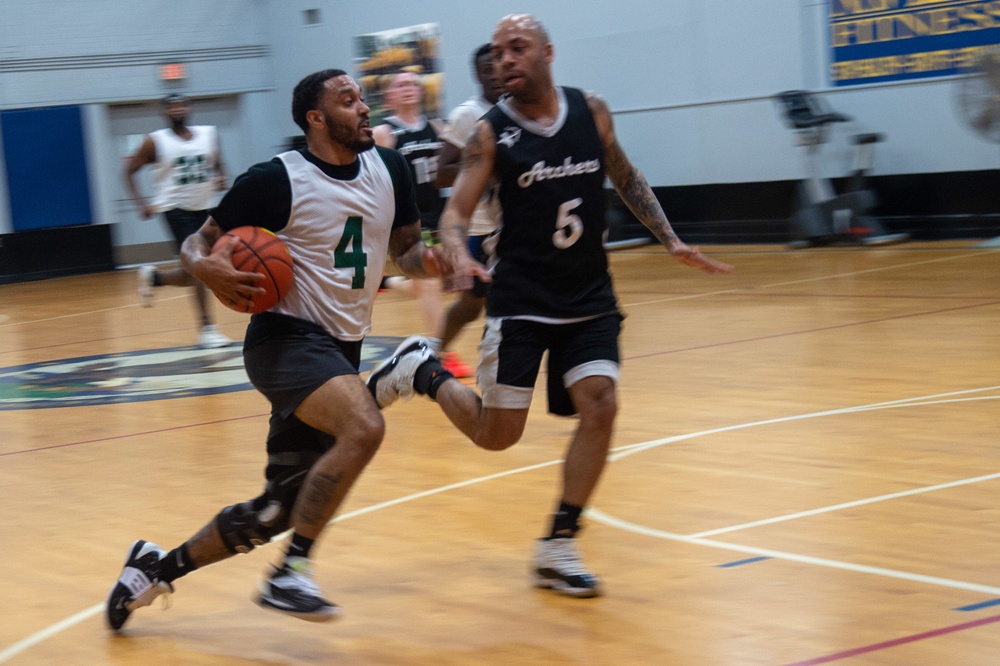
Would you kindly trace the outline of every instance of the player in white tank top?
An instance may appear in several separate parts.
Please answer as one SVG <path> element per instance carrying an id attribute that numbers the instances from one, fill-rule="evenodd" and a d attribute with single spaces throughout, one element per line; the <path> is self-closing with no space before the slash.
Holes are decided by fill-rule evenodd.
<path id="1" fill-rule="evenodd" d="M 174 128 L 166 128 L 154 131 L 150 135 L 155 145 L 156 161 L 153 166 L 155 192 L 151 205 L 156 212 L 178 209 L 193 211 L 209 209 L 217 190 L 217 183 L 214 173 L 219 157 L 217 128 L 213 126 L 199 125 L 187 127 L 190 137 L 186 139 L 178 135 Z"/>
<path id="2" fill-rule="evenodd" d="M 342 70 L 324 70 L 303 78 L 293 93 L 293 118 L 306 135 L 306 150 L 285 153 L 244 173 L 198 232 L 185 239 L 181 252 L 185 267 L 226 301 L 244 305 L 259 288 L 253 286 L 259 274 L 239 272 L 231 264 L 231 251 L 210 252 L 226 230 L 251 223 L 278 233 L 295 259 L 295 285 L 275 309 L 252 315 L 242 353 L 249 378 L 271 404 L 264 492 L 256 498 L 225 507 L 189 540 L 168 552 L 142 539 L 134 543 L 106 604 L 107 620 L 113 631 L 121 628 L 134 610 L 173 590 L 173 581 L 200 568 L 249 551 L 290 530 L 283 558 L 261 581 L 253 597 L 260 606 L 313 622 L 332 619 L 340 609 L 325 599 L 311 576 L 311 549 L 378 448 L 386 426 L 373 395 L 360 378 L 361 339 L 370 326 L 370 313 L 387 254 L 404 273 L 419 278 L 439 277 L 448 262 L 440 249 L 423 245 L 412 180 L 403 157 L 397 151 L 374 147 L 367 106 L 357 83 Z M 396 372 L 411 375 L 433 355 L 427 346 L 407 340 L 400 348 L 411 351 L 408 360 L 393 367 Z"/>
<path id="3" fill-rule="evenodd" d="M 169 95 L 163 99 L 163 114 L 171 126 L 148 134 L 138 149 L 128 160 L 124 172 L 125 184 L 144 220 L 162 213 L 178 250 L 185 237 L 199 228 L 206 218 L 215 193 L 225 188 L 225 173 L 222 165 L 217 128 L 210 126 L 188 126 L 186 122 L 190 107 L 187 98 L 180 95 Z M 163 286 L 193 287 L 192 301 L 198 314 L 199 327 L 198 346 L 205 348 L 221 347 L 232 343 L 215 325 L 205 288 L 180 267 L 163 269 L 146 264 L 138 269 L 138 288 L 140 301 L 145 308 L 153 305 L 153 288 Z M 148 200 L 139 193 L 134 174 L 147 165 L 153 169 L 154 196 Z"/>
<path id="4" fill-rule="evenodd" d="M 390 234 L 396 207 L 385 203 L 393 201 L 393 184 L 388 171 L 375 149 L 359 153 L 360 171 L 353 180 L 340 180 L 326 176 L 297 151 L 289 151 L 278 156 L 285 166 L 291 183 L 293 207 L 291 221 L 276 234 L 285 242 L 295 262 L 295 280 L 290 292 L 271 310 L 319 324 L 338 340 L 360 341 L 371 329 L 371 314 L 381 275 L 380 267 L 385 265 Z M 362 252 L 371 274 L 360 289 L 353 285 L 358 279 L 358 267 L 350 264 L 340 266 L 317 255 L 317 238 L 351 239 L 351 252 L 360 258 Z M 363 231 L 358 227 L 355 239 L 350 237 L 355 231 L 347 228 L 353 220 L 363 220 Z"/>

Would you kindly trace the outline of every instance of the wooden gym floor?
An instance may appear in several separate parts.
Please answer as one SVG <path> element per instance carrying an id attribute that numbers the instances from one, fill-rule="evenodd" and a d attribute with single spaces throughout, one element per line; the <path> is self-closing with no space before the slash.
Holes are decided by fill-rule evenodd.
<path id="1" fill-rule="evenodd" d="M 171 608 L 142 608 L 118 637 L 104 627 L 103 602 L 132 540 L 142 537 L 172 549 L 225 505 L 255 496 L 261 487 L 267 404 L 254 390 L 225 390 L 240 374 L 238 346 L 203 358 L 190 349 L 195 333 L 186 291 L 157 289 L 155 308 L 137 306 L 134 270 L 0 286 L 0 485 L 2 492 L 0 664 L 445 664 L 996 664 L 1000 643 L 1000 253 L 964 241 L 869 248 L 706 247 L 737 267 L 734 275 L 712 277 L 682 266 L 650 246 L 613 253 L 612 264 L 626 320 L 622 340 L 624 363 L 614 450 L 580 540 L 587 563 L 605 579 L 607 597 L 578 601 L 531 588 L 527 574 L 530 553 L 556 500 L 560 459 L 575 422 L 548 416 L 538 391 L 524 440 L 506 453 L 485 453 L 464 440 L 425 397 L 390 408 L 386 442 L 316 549 L 318 583 L 345 611 L 336 623 L 310 624 L 261 610 L 248 599 L 277 544 L 215 565 L 178 581 Z M 373 335 L 397 339 L 420 329 L 416 301 L 392 291 L 378 297 Z M 246 316 L 215 307 L 223 332 L 240 339 Z M 467 360 L 475 356 L 479 324 L 467 329 L 456 347 Z M 200 373 L 206 379 L 193 390 L 183 382 Z"/>

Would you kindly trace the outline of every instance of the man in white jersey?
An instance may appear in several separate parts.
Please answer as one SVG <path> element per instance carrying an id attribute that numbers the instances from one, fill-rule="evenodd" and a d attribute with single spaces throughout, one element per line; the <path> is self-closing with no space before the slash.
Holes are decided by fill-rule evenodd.
<path id="1" fill-rule="evenodd" d="M 479 47 L 473 54 L 472 67 L 481 91 L 456 107 L 449 115 L 445 131 L 441 133 L 442 150 L 438 159 L 437 186 L 442 189 L 451 187 L 458 173 L 463 149 L 477 121 L 497 103 L 503 93 L 503 89 L 493 72 L 491 45 L 487 43 Z M 447 350 L 465 325 L 475 320 L 484 308 L 487 284 L 475 277 L 472 282 L 446 310 L 437 336 L 440 340 L 439 352 L 444 368 L 459 378 L 471 376 L 473 371 L 453 353 Z M 488 239 L 497 228 L 500 215 L 494 184 L 487 188 L 471 216 L 468 230 L 470 255 L 485 264 L 489 262 Z"/>
<path id="2" fill-rule="evenodd" d="M 186 239 L 182 247 L 183 266 L 222 298 L 245 304 L 259 291 L 257 274 L 236 271 L 231 264 L 232 244 L 214 255 L 209 251 L 226 230 L 248 224 L 272 230 L 288 247 L 295 263 L 295 281 L 289 292 L 272 310 L 252 316 L 245 336 L 244 361 L 249 379 L 272 405 L 267 445 L 266 486 L 259 497 L 224 508 L 188 541 L 169 552 L 141 539 L 131 546 L 123 570 L 107 601 L 107 623 L 117 632 L 132 612 L 164 593 L 172 593 L 175 580 L 199 568 L 251 550 L 290 529 L 283 558 L 261 582 L 253 598 L 259 606 L 311 621 L 329 621 L 340 609 L 325 599 L 311 576 L 311 548 L 382 441 L 386 425 L 375 402 L 358 374 L 363 339 L 371 327 L 371 312 L 386 259 L 390 256 L 403 273 L 418 278 L 439 277 L 448 266 L 439 248 L 427 248 L 421 240 L 420 222 L 410 170 L 399 151 L 374 146 L 368 107 L 356 82 L 342 70 L 330 69 L 307 76 L 293 90 L 292 116 L 306 136 L 306 148 L 287 151 L 241 175 L 199 231 Z M 406 375 L 432 356 L 429 349 L 411 355 L 395 370 Z M 396 349 L 400 353 L 418 350 L 412 338 Z"/>
<path id="3" fill-rule="evenodd" d="M 177 251 L 186 237 L 201 227 L 208 215 L 208 211 L 216 192 L 224 190 L 226 183 L 217 128 L 209 125 L 187 126 L 187 119 L 190 109 L 188 98 L 173 93 L 163 99 L 163 113 L 171 125 L 147 135 L 138 149 L 128 160 L 124 172 L 125 183 L 144 220 L 162 212 L 171 231 Z M 143 265 L 138 270 L 138 290 L 141 303 L 146 307 L 152 306 L 152 288 L 168 285 L 194 288 L 193 296 L 199 319 L 198 345 L 204 349 L 229 345 L 232 341 L 221 333 L 214 324 L 205 287 L 180 266 L 167 270 L 159 270 L 151 265 Z M 135 181 L 135 174 L 146 165 L 152 165 L 155 192 L 151 200 L 141 196 Z"/>
<path id="4" fill-rule="evenodd" d="M 543 358 L 547 360 L 548 411 L 561 416 L 580 415 L 564 458 L 561 494 L 545 535 L 536 542 L 533 569 L 534 584 L 577 598 L 601 595 L 601 582 L 582 562 L 576 543 L 582 513 L 595 490 L 606 462 L 618 407 L 616 390 L 620 369 L 619 334 L 622 321 L 602 241 L 606 230 L 604 181 L 606 177 L 639 220 L 650 229 L 674 259 L 712 274 L 729 273 L 733 267 L 710 258 L 679 240 L 642 173 L 631 164 L 616 139 L 610 110 L 598 95 L 554 84 L 551 67 L 555 51 L 542 24 L 531 15 L 513 14 L 500 21 L 492 37 L 493 68 L 508 94 L 483 116 L 466 146 L 462 165 L 441 221 L 442 242 L 454 259 L 456 275 L 475 276 L 490 283 L 477 379 L 481 395 L 450 376 L 436 359 L 425 362 L 412 374 L 397 372 L 406 356 L 392 357 L 374 369 L 366 382 L 382 407 L 416 392 L 435 399 L 449 420 L 478 446 L 492 451 L 509 448 L 521 439 Z M 492 180 L 499 182 L 497 195 L 503 215 L 496 248 L 496 262 L 491 272 L 468 253 L 469 218 Z"/>

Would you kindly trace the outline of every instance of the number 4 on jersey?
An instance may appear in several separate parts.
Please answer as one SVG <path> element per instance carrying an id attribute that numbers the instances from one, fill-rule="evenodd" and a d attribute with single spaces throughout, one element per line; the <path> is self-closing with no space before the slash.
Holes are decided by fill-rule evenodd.
<path id="1" fill-rule="evenodd" d="M 362 289 L 365 285 L 366 277 L 367 255 L 364 251 L 362 240 L 362 216 L 351 216 L 346 221 L 344 228 L 344 234 L 334 252 L 334 267 L 339 268 L 353 268 L 355 272 L 352 281 L 352 289 Z"/>

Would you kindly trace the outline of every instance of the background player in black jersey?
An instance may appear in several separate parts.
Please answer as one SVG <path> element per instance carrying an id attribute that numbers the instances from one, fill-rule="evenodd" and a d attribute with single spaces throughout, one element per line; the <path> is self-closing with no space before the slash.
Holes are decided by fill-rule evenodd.
<path id="1" fill-rule="evenodd" d="M 732 267 L 707 257 L 678 239 L 641 172 L 632 166 L 616 139 L 608 106 L 596 95 L 554 85 L 551 71 L 554 49 L 543 26 L 531 15 L 507 15 L 498 25 L 491 41 L 495 71 L 509 94 L 480 120 L 466 147 L 462 166 L 441 223 L 443 241 L 456 262 L 456 273 L 490 280 L 492 275 L 469 255 L 466 235 L 469 218 L 491 178 L 498 178 L 503 220 L 497 247 L 497 261 L 487 299 L 487 319 L 477 377 L 482 396 L 447 375 L 433 359 L 420 365 L 412 383 L 388 364 L 375 368 L 367 382 L 382 407 L 415 391 L 437 400 L 447 417 L 479 447 L 495 450 L 507 449 L 521 438 L 543 353 L 548 350 L 548 410 L 558 414 L 579 413 L 579 422 L 564 459 L 562 496 L 547 536 L 537 542 L 534 567 L 536 584 L 573 596 L 587 597 L 601 594 L 600 582 L 582 563 L 575 545 L 579 515 L 590 499 L 605 465 L 617 410 L 616 385 L 619 372 L 619 314 L 602 242 L 605 226 L 603 182 L 606 175 L 629 208 L 679 262 L 713 273 L 728 273 Z"/>
<path id="2" fill-rule="evenodd" d="M 421 240 L 420 222 L 409 168 L 399 152 L 375 147 L 368 112 L 357 83 L 342 70 L 325 70 L 306 77 L 293 90 L 292 117 L 305 133 L 307 148 L 284 152 L 269 162 L 257 164 L 241 175 L 199 231 L 185 239 L 181 252 L 185 267 L 222 299 L 244 305 L 261 289 L 253 284 L 262 276 L 236 271 L 231 264 L 232 246 L 210 255 L 210 249 L 226 230 L 249 224 L 269 229 L 285 242 L 295 262 L 295 283 L 275 308 L 251 317 L 244 341 L 244 363 L 251 382 L 273 405 L 267 442 L 266 484 L 260 497 L 224 508 L 189 540 L 168 553 L 141 539 L 131 546 L 123 570 L 107 601 L 107 622 L 118 631 L 134 610 L 173 590 L 173 581 L 196 569 L 251 550 L 291 528 L 291 536 L 281 563 L 261 582 L 254 599 L 261 606 L 312 621 L 330 620 L 339 609 L 323 597 L 311 576 L 310 550 L 379 446 L 386 430 L 382 414 L 358 375 L 362 341 L 371 326 L 371 308 L 388 254 L 405 274 L 425 278 L 438 276 L 447 264 L 438 248 L 427 248 Z M 409 354 L 396 371 L 411 374 L 430 354 Z M 406 340 L 397 352 L 421 346 Z"/>
<path id="3" fill-rule="evenodd" d="M 417 193 L 417 204 L 421 214 L 422 227 L 425 232 L 436 236 L 444 203 L 436 183 L 438 159 L 442 147 L 438 136 L 444 128 L 437 119 L 429 119 L 423 112 L 423 89 L 419 75 L 412 72 L 401 71 L 391 75 L 385 93 L 386 107 L 392 111 L 383 123 L 374 128 L 374 137 L 377 145 L 399 150 L 410 165 Z M 437 336 L 443 320 L 441 284 L 439 280 L 409 280 L 395 276 L 384 280 L 386 288 L 412 290 L 417 295 L 427 335 Z M 465 376 L 469 374 L 467 366 L 455 355 L 442 356 L 442 361 L 454 374 Z M 437 347 L 438 339 L 431 338 L 432 343 Z"/>

